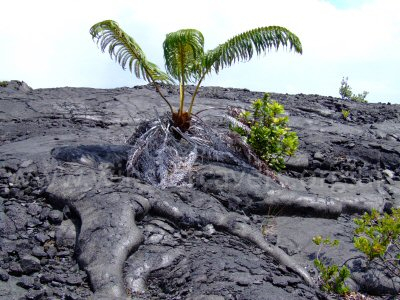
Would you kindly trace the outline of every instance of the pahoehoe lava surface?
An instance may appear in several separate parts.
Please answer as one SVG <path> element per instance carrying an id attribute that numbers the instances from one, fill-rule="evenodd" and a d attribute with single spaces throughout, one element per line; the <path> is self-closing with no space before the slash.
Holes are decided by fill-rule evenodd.
<path id="1" fill-rule="evenodd" d="M 291 127 L 299 134 L 300 146 L 298 154 L 288 160 L 287 170 L 278 177 L 288 188 L 257 172 L 221 163 L 197 161 L 190 176 L 191 185 L 162 189 L 156 188 L 139 179 L 125 177 L 124 169 L 131 146 L 125 143 L 142 123 L 155 118 L 154 107 L 160 115 L 165 112 L 154 90 L 148 86 L 115 89 L 65 88 L 32 90 L 25 83 L 13 81 L 6 87 L 0 87 L 0 236 L 1 240 L 0 299 L 88 299 L 155 299 L 315 299 L 325 297 L 316 287 L 312 261 L 316 251 L 311 242 L 312 237 L 318 234 L 331 236 L 341 241 L 340 248 L 326 254 L 332 262 L 340 263 L 351 258 L 352 287 L 384 299 L 386 294 L 397 295 L 400 282 L 389 280 L 380 270 L 371 270 L 359 259 L 351 244 L 354 216 L 374 208 L 383 211 L 399 206 L 400 196 L 400 106 L 385 104 L 363 104 L 315 95 L 272 94 L 272 98 L 282 102 L 290 117 Z M 222 115 L 227 106 L 249 107 L 249 102 L 263 94 L 246 90 L 207 87 L 202 89 L 197 104 L 197 110 L 208 109 L 199 116 L 220 135 L 226 133 L 227 127 Z M 162 87 L 171 102 L 177 101 L 177 87 Z M 341 109 L 350 109 L 350 117 L 344 120 Z M 261 227 L 266 225 L 269 229 L 262 233 Z"/>

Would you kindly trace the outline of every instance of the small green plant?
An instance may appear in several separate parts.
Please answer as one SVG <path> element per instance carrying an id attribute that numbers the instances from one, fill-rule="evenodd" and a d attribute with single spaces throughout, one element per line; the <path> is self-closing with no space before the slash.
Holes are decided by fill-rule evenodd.
<path id="1" fill-rule="evenodd" d="M 319 257 L 321 252 L 324 247 L 335 247 L 339 245 L 339 240 L 332 240 L 328 237 L 324 238 L 320 235 L 315 237 L 311 240 L 319 247 L 314 264 L 319 272 L 322 283 L 321 284 L 321 288 L 323 291 L 336 293 L 340 295 L 344 295 L 350 292 L 350 288 L 345 285 L 345 280 L 350 277 L 350 270 L 344 265 L 341 267 L 335 264 L 331 265 L 325 265 Z"/>
<path id="2" fill-rule="evenodd" d="M 266 93 L 262 99 L 255 100 L 252 104 L 253 112 L 246 111 L 242 111 L 239 115 L 235 116 L 238 122 L 230 126 L 233 131 L 245 138 L 245 142 L 249 145 L 259 158 L 266 162 L 271 168 L 279 171 L 285 167 L 284 157 L 293 155 L 297 149 L 299 144 L 298 137 L 296 133 L 290 130 L 288 126 L 288 117 L 284 115 L 284 106 L 280 104 L 275 100 L 271 100 L 270 95 Z"/>
<path id="3" fill-rule="evenodd" d="M 400 208 L 392 209 L 391 214 L 385 213 L 382 216 L 378 211 L 374 210 L 370 213 L 366 213 L 360 218 L 356 218 L 354 221 L 357 226 L 355 233 L 357 235 L 354 239 L 354 244 L 355 248 L 364 253 L 369 261 L 373 261 L 382 267 L 393 276 L 400 276 L 400 267 L 399 263 L 400 257 L 400 241 L 399 237 L 400 233 Z"/>
<path id="4" fill-rule="evenodd" d="M 369 262 L 375 264 L 385 270 L 390 277 L 400 277 L 400 208 L 392 209 L 391 214 L 387 213 L 381 214 L 376 210 L 372 209 L 371 213 L 366 213 L 359 218 L 355 218 L 354 223 L 358 226 L 355 230 L 354 243 L 355 248 L 363 253 Z M 350 275 L 350 271 L 345 265 L 340 268 L 336 265 L 326 266 L 319 257 L 322 250 L 325 246 L 339 246 L 339 240 L 333 240 L 319 236 L 315 236 L 312 241 L 319 247 L 314 264 L 319 272 L 322 283 L 321 288 L 326 291 L 334 292 L 342 295 L 349 292 L 349 288 L 343 283 Z"/>
<path id="5" fill-rule="evenodd" d="M 8 83 L 8 81 L 0 81 L 0 87 L 7 87 Z"/>
<path id="6" fill-rule="evenodd" d="M 348 83 L 348 77 L 344 78 L 343 76 L 341 83 L 340 90 L 339 88 L 339 93 L 342 99 L 346 100 L 350 100 L 358 102 L 366 103 L 368 101 L 365 99 L 368 94 L 368 92 L 364 90 L 362 94 L 353 94 L 352 90 Z"/>
<path id="7" fill-rule="evenodd" d="M 347 119 L 350 114 L 350 110 L 348 110 L 342 109 L 342 115 L 344 119 Z"/>

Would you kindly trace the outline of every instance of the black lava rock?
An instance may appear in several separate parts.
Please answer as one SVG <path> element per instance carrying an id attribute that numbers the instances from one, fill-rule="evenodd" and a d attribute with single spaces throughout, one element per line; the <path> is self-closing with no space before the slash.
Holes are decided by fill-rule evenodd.
<path id="1" fill-rule="evenodd" d="M 7 272 L 4 271 L 6 270 L 0 269 L 0 280 L 3 281 L 7 281 L 9 280 L 9 276 Z"/>
<path id="2" fill-rule="evenodd" d="M 61 211 L 55 210 L 51 210 L 48 215 L 48 218 L 51 223 L 56 224 L 60 224 L 62 222 L 63 218 L 63 213 Z"/>
<path id="3" fill-rule="evenodd" d="M 20 261 L 20 265 L 22 270 L 24 274 L 31 274 L 35 272 L 40 271 L 41 267 L 40 260 L 37 258 L 31 255 L 25 255 Z"/>

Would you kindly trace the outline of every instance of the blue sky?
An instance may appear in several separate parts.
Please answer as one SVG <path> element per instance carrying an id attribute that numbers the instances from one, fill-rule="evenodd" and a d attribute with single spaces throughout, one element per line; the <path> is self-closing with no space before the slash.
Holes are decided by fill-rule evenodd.
<path id="1" fill-rule="evenodd" d="M 341 9 L 357 9 L 361 7 L 366 4 L 373 2 L 373 0 L 324 0 L 334 5 L 336 8 Z"/>
<path id="2" fill-rule="evenodd" d="M 166 33 L 183 28 L 197 28 L 205 35 L 205 49 L 211 49 L 238 33 L 260 26 L 277 25 L 286 27 L 300 37 L 304 51 L 302 56 L 284 50 L 274 51 L 255 58 L 250 62 L 237 64 L 205 79 L 204 85 L 216 85 L 282 93 L 300 93 L 339 96 L 338 91 L 342 77 L 349 77 L 349 83 L 355 93 L 360 93 L 365 90 L 369 92 L 367 99 L 371 102 L 385 102 L 400 103 L 399 71 L 400 67 L 400 0 L 245 0 L 205 0 L 199 1 L 177 0 L 116 0 L 112 1 L 98 0 L 34 0 L 15 0 L 2 3 L 2 12 L 6 12 L 0 17 L 0 80 L 22 79 L 34 88 L 70 86 L 108 88 L 146 84 L 125 70 L 100 51 L 89 35 L 89 29 L 94 23 L 107 19 L 113 19 L 140 44 L 150 60 L 163 67 L 162 44 Z"/>

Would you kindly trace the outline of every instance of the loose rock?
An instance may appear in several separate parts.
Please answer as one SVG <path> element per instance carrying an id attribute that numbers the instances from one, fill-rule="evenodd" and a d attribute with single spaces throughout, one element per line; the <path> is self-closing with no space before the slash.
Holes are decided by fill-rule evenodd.
<path id="1" fill-rule="evenodd" d="M 32 273 L 40 271 L 41 268 L 40 261 L 39 259 L 33 256 L 29 255 L 25 255 L 20 261 L 20 265 L 23 273 L 26 274 L 32 274 Z"/>

